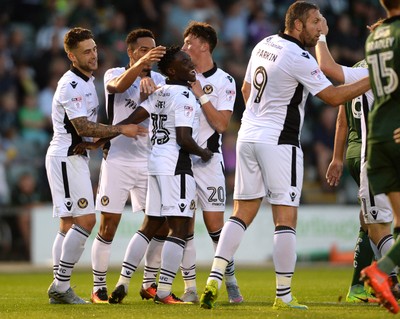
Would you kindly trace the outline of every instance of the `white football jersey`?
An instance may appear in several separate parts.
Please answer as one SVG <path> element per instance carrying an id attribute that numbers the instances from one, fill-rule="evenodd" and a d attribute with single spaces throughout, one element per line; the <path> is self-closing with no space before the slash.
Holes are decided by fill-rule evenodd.
<path id="1" fill-rule="evenodd" d="M 97 122 L 97 117 L 99 104 L 97 95 L 94 84 L 94 77 L 88 77 L 73 67 L 63 75 L 59 81 L 52 103 L 52 109 L 53 137 L 48 148 L 47 155 L 56 156 L 67 156 L 74 155 L 73 150 L 76 145 L 83 141 L 92 141 L 92 137 L 80 137 L 77 133 L 70 120 L 80 117 L 87 117 L 88 121 Z"/>
<path id="2" fill-rule="evenodd" d="M 242 141 L 272 144 L 287 144 L 300 147 L 300 135 L 304 119 L 304 108 L 309 93 L 315 95 L 332 84 L 321 71 L 314 57 L 302 47 L 299 41 L 285 34 L 280 34 L 267 37 L 258 43 L 253 50 L 246 70 L 245 81 L 251 84 L 251 90 L 242 119 L 238 139 Z"/>
<path id="3" fill-rule="evenodd" d="M 127 118 L 138 107 L 140 100 L 140 84 L 141 78 L 137 77 L 133 84 L 123 93 L 110 94 L 107 90 L 107 84 L 113 79 L 118 77 L 127 70 L 123 67 L 108 69 L 104 76 L 104 81 L 106 97 L 106 111 L 108 120 L 108 124 L 116 124 Z M 108 162 L 116 163 L 126 165 L 147 166 L 148 156 L 150 152 L 150 145 L 149 136 L 139 136 L 135 138 L 130 138 L 123 135 L 120 135 L 110 140 L 109 149 L 107 157 Z M 151 71 L 151 77 L 157 86 L 162 86 L 165 82 L 165 78 L 159 73 Z M 148 119 L 139 124 L 147 128 L 149 127 L 149 121 Z"/>
<path id="4" fill-rule="evenodd" d="M 197 77 L 202 87 L 204 92 L 209 98 L 215 109 L 219 111 L 226 110 L 233 111 L 236 95 L 236 86 L 235 81 L 229 74 L 218 68 L 215 64 L 212 69 L 204 73 L 198 73 Z M 200 112 L 200 125 L 198 135 L 198 144 L 203 148 L 207 148 L 214 152 L 218 152 L 221 153 L 221 143 L 222 135 L 215 131 L 208 122 L 203 112 Z"/>
<path id="5" fill-rule="evenodd" d="M 366 115 L 364 112 L 365 108 L 369 112 L 371 110 L 374 100 L 374 98 L 372 90 L 368 90 L 364 95 L 365 95 L 368 105 L 364 105 L 363 95 L 356 98 L 352 100 L 352 109 L 354 113 L 356 106 L 355 104 L 360 103 L 361 121 L 361 135 L 362 139 L 361 156 L 361 160 L 362 164 L 366 159 L 367 145 L 367 135 L 368 131 L 367 129 L 368 113 Z M 346 84 L 352 83 L 361 79 L 369 75 L 368 66 L 365 62 L 365 67 L 350 67 L 342 66 L 343 71 Z"/>
<path id="6" fill-rule="evenodd" d="M 193 128 L 196 110 L 199 106 L 194 95 L 188 87 L 181 85 L 176 85 L 166 84 L 149 96 L 141 105 L 150 115 L 150 121 L 151 125 L 150 136 L 152 147 L 148 165 L 149 175 L 175 175 L 179 173 L 186 173 L 192 175 L 191 162 L 189 154 L 181 150 L 176 140 L 176 127 L 189 127 Z"/>

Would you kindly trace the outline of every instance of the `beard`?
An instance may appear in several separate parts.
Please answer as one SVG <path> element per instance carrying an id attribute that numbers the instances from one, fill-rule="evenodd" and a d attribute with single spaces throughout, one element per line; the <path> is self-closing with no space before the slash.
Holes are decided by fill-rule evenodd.
<path id="1" fill-rule="evenodd" d="M 80 63 L 77 65 L 80 69 L 86 72 L 92 72 L 98 69 L 98 62 L 96 59 L 96 62 L 88 63 L 84 64 Z"/>
<path id="2" fill-rule="evenodd" d="M 300 36 L 300 37 L 302 40 L 304 46 L 307 47 L 315 47 L 318 41 L 318 38 L 313 37 L 309 32 L 305 31 L 303 31 Z"/>

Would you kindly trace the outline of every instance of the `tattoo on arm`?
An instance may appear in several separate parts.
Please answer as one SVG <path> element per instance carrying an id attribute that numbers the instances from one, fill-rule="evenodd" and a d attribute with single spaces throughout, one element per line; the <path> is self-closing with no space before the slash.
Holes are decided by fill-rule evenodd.
<path id="1" fill-rule="evenodd" d="M 86 117 L 80 117 L 71 120 L 71 124 L 72 123 L 79 136 L 94 137 L 102 138 L 103 137 L 115 137 L 121 133 L 121 128 L 118 126 L 110 125 L 106 125 L 89 121 L 88 121 Z"/>

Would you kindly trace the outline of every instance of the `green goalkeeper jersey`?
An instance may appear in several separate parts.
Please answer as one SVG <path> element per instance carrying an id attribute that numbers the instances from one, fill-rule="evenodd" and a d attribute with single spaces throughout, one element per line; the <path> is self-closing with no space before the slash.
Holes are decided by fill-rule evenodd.
<path id="1" fill-rule="evenodd" d="M 387 19 L 370 34 L 366 42 L 366 60 L 368 64 L 370 79 L 375 101 L 372 109 L 369 114 L 369 118 L 368 143 L 378 143 L 393 140 L 393 131 L 400 126 L 400 48 L 400 16 L 396 16 Z"/>

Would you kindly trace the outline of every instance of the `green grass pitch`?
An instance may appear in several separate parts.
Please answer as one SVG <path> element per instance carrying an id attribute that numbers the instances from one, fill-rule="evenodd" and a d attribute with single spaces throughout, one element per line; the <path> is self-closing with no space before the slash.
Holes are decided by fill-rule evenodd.
<path id="1" fill-rule="evenodd" d="M 128 295 L 125 299 L 123 304 L 115 305 L 104 304 L 100 305 L 48 305 L 47 289 L 52 279 L 51 271 L 25 269 L 17 272 L 0 270 L 0 319 L 18 319 L 22 318 L 35 319 L 58 318 L 82 319 L 90 318 L 121 319 L 125 318 L 142 319 L 155 319 L 172 318 L 176 319 L 225 318 L 267 318 L 290 319 L 304 318 L 311 319 L 346 319 L 350 318 L 361 319 L 371 319 L 390 318 L 394 316 L 375 304 L 349 304 L 344 302 L 347 289 L 350 283 L 352 268 L 348 266 L 333 266 L 328 264 L 308 265 L 298 264 L 293 281 L 292 291 L 299 301 L 309 306 L 309 311 L 297 310 L 277 311 L 272 309 L 275 293 L 275 278 L 273 268 L 269 267 L 261 268 L 248 268 L 238 265 L 236 272 L 241 291 L 245 299 L 244 303 L 237 305 L 229 304 L 224 286 L 222 287 L 216 308 L 212 310 L 201 309 L 198 305 L 158 305 L 150 301 L 142 301 L 138 293 L 142 277 L 142 269 L 138 269 L 131 282 Z M 92 286 L 92 277 L 90 269 L 83 269 L 79 268 L 74 271 L 71 283 L 78 295 L 85 299 L 89 300 Z M 209 269 L 198 269 L 197 280 L 198 291 L 200 295 L 205 284 Z M 109 292 L 113 289 L 120 273 L 116 268 L 108 273 L 107 279 Z M 183 282 L 179 273 L 173 285 L 173 291 L 179 297 L 183 291 Z"/>

